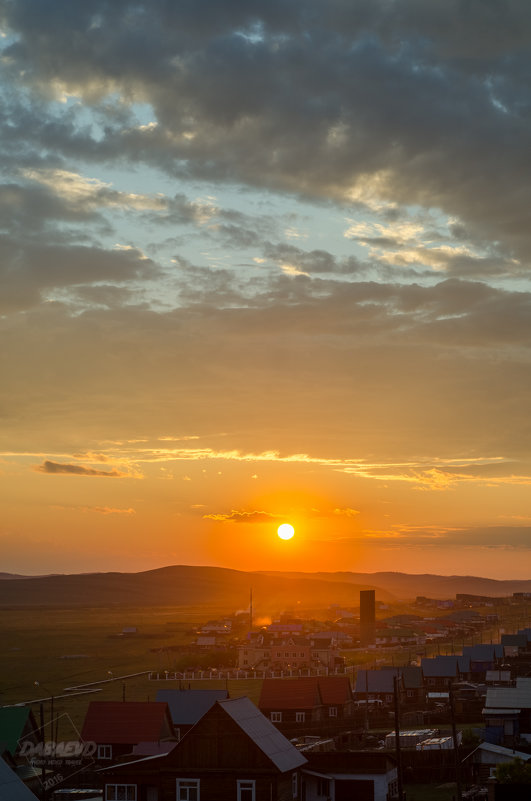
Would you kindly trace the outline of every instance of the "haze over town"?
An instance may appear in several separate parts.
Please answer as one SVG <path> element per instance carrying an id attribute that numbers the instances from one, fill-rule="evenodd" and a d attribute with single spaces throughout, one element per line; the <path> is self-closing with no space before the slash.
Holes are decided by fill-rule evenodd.
<path id="1" fill-rule="evenodd" d="M 245 570 L 439 573 L 528 580 L 531 538 L 530 324 L 529 52 L 531 9 L 528 4 L 402 0 L 257 2 L 56 2 L 0 0 L 1 142 L 0 369 L 1 373 L 0 486 L 2 571 L 27 574 L 118 570 L 141 571 L 166 565 L 212 565 Z M 276 531 L 283 522 L 294 526 L 294 538 L 282 541 Z"/>

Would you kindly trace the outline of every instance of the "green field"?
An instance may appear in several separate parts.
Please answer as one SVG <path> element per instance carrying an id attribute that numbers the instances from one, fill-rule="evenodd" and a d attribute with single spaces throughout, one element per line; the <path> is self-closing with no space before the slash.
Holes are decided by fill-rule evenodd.
<path id="1" fill-rule="evenodd" d="M 135 700 L 155 700 L 157 689 L 179 687 L 179 681 L 151 681 L 144 675 L 122 680 L 122 676 L 152 670 L 162 673 L 175 667 L 176 653 L 168 649 L 191 641 L 194 628 L 224 611 L 219 609 L 175 608 L 141 608 L 122 607 L 103 610 L 98 608 L 54 609 L 0 609 L 0 633 L 3 655 L 0 665 L 0 701 L 1 705 L 22 703 L 54 695 L 54 715 L 68 715 L 77 727 L 81 725 L 90 700 Z M 232 697 L 246 694 L 256 703 L 260 691 L 261 681 L 223 681 L 189 683 L 193 687 L 227 688 Z M 62 698 L 65 688 L 101 681 L 96 693 Z M 138 634 L 128 637 L 118 636 L 125 627 L 137 627 Z M 46 721 L 51 713 L 51 701 L 43 703 L 43 713 Z M 38 703 L 33 706 L 34 715 L 39 718 L 40 710 Z"/>

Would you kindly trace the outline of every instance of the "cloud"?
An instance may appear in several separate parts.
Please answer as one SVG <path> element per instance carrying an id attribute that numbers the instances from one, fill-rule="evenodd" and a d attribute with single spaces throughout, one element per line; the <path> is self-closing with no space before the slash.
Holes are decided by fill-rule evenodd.
<path id="1" fill-rule="evenodd" d="M 278 518 L 278 516 L 262 511 L 254 511 L 250 512 L 233 510 L 229 513 L 214 513 L 203 515 L 203 519 L 210 519 L 219 522 L 252 523 L 260 523 L 269 522 Z"/>
<path id="2" fill-rule="evenodd" d="M 116 470 L 106 471 L 89 468 L 80 465 L 72 464 L 64 464 L 45 460 L 42 465 L 38 465 L 34 469 L 39 472 L 54 475 L 67 475 L 86 476 L 109 477 L 126 477 L 128 474 Z"/>

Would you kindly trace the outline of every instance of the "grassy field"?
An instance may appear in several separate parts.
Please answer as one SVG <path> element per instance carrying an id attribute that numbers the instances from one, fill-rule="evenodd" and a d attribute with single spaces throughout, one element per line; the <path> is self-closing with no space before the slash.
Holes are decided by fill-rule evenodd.
<path id="1" fill-rule="evenodd" d="M 191 641 L 191 630 L 224 610 L 188 608 L 124 608 L 105 609 L 97 608 L 55 609 L 0 609 L 0 637 L 3 655 L 0 665 L 0 701 L 1 705 L 21 703 L 54 695 L 54 715 L 68 715 L 76 726 L 81 726 L 89 700 L 133 700 L 154 700 L 159 687 L 179 687 L 179 682 L 165 681 L 149 681 L 147 676 L 136 676 L 122 680 L 122 676 L 151 670 L 163 672 L 174 668 L 175 652 L 165 650 Z M 260 691 L 261 681 L 220 681 L 209 683 L 197 681 L 190 683 L 192 687 L 227 687 L 231 696 L 247 694 L 256 702 Z M 101 682 L 96 693 L 61 698 L 66 688 L 93 682 Z M 138 628 L 138 634 L 128 637 L 118 636 L 124 627 Z M 45 721 L 50 717 L 51 701 L 42 704 Z M 33 706 L 34 715 L 39 718 L 40 710 L 38 703 Z"/>

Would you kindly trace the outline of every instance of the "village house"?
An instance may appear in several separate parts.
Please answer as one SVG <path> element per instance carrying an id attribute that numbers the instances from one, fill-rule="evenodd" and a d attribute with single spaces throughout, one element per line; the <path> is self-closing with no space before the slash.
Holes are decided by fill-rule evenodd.
<path id="1" fill-rule="evenodd" d="M 353 798 L 357 801 L 386 801 L 397 797 L 397 772 L 396 761 L 389 754 L 365 752 L 310 752 L 306 753 L 308 764 L 302 768 L 302 797 L 307 801 L 324 801 L 329 798 L 338 801 L 349 801 Z"/>
<path id="2" fill-rule="evenodd" d="M 142 743 L 157 743 L 174 739 L 172 721 L 167 703 L 149 702 L 129 702 L 93 701 L 89 704 L 81 734 L 81 740 L 85 742 L 90 741 L 97 743 L 97 751 L 94 757 L 96 763 L 103 764 L 115 761 L 125 754 L 131 754 L 134 747 Z"/>
<path id="3" fill-rule="evenodd" d="M 318 638 L 312 638 L 293 636 L 278 638 L 266 633 L 261 632 L 256 634 L 249 634 L 246 642 L 238 648 L 238 666 L 240 670 L 286 672 L 309 671 L 313 669 L 341 670 L 344 664 L 344 660 L 339 651 L 336 640 L 332 645 L 329 641 L 323 641 Z"/>
<path id="4" fill-rule="evenodd" d="M 426 658 L 422 658 L 421 665 L 429 698 L 430 694 L 443 692 L 447 693 L 453 682 L 464 680 L 469 678 L 470 670 L 470 657 L 459 655 L 441 655 L 436 657 Z"/>
<path id="5" fill-rule="evenodd" d="M 282 679 L 266 678 L 263 682 L 258 706 L 265 716 L 276 724 L 304 724 L 327 720 L 340 720 L 350 717 L 353 712 L 353 696 L 349 678 L 345 676 L 316 676 L 291 679 Z"/>
<path id="6" fill-rule="evenodd" d="M 531 678 L 517 678 L 515 687 L 488 687 L 483 715 L 485 726 L 485 741 L 508 747 L 512 747 L 523 741 L 531 743 Z"/>
<path id="7" fill-rule="evenodd" d="M 169 753 L 115 765 L 100 772 L 103 785 L 103 801 L 115 801 L 121 797 L 131 801 L 176 801 L 199 801 L 204 798 L 210 801 L 265 801 L 291 801 L 300 797 L 300 768 L 307 763 L 306 758 L 273 726 L 247 697 L 217 701 Z"/>

